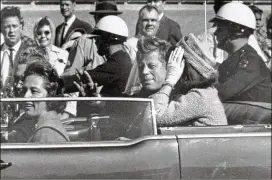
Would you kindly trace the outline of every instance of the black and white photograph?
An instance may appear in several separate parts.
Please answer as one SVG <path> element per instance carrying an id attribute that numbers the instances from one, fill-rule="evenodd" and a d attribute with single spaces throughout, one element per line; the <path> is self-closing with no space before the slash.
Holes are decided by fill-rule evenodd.
<path id="1" fill-rule="evenodd" d="M 272 179 L 271 158 L 271 93 L 272 27 L 272 0 L 1 0 L 0 74 L 1 155 L 1 179 Z"/>

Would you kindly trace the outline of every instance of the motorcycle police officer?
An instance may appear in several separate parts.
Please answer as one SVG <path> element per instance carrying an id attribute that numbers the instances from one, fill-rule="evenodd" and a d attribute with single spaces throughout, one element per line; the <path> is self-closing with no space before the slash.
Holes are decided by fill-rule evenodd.
<path id="1" fill-rule="evenodd" d="M 270 71 L 255 50 L 248 43 L 249 36 L 254 32 L 256 25 L 255 16 L 249 7 L 241 3 L 235 2 L 230 2 L 221 7 L 215 17 L 209 22 L 213 22 L 217 28 L 214 34 L 218 42 L 217 47 L 227 52 L 229 56 L 219 67 L 219 84 L 218 89 L 220 98 L 223 102 L 228 101 L 248 101 L 271 102 L 271 78 Z"/>

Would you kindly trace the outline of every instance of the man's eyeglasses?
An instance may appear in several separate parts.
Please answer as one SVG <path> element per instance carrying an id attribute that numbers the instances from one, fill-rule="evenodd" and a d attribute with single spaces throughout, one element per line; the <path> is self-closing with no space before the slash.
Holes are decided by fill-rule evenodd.
<path id="1" fill-rule="evenodd" d="M 39 31 L 38 30 L 37 35 L 39 35 L 39 36 L 43 34 L 48 35 L 50 34 L 50 31 L 46 31 L 42 32 L 43 31 Z"/>

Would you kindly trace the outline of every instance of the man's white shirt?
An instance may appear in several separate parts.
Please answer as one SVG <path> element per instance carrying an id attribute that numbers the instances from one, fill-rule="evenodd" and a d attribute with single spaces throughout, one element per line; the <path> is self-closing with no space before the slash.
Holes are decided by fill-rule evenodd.
<path id="1" fill-rule="evenodd" d="M 21 39 L 15 46 L 11 47 L 9 47 L 4 43 L 2 48 L 1 51 L 1 78 L 3 82 L 2 83 L 4 84 L 8 76 L 9 72 L 10 62 L 9 58 L 11 53 L 9 48 L 12 48 L 13 50 L 13 55 L 12 60 L 14 65 L 14 61 L 17 53 L 18 52 L 22 42 L 21 43 Z"/>

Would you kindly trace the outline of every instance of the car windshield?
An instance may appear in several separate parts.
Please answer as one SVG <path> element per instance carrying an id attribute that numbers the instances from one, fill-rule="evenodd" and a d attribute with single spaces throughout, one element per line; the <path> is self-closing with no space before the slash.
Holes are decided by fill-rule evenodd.
<path id="1" fill-rule="evenodd" d="M 37 128 L 41 123 L 41 121 L 48 126 L 55 126 L 56 121 L 60 121 L 62 125 L 65 129 L 69 137 L 70 141 L 108 141 L 121 139 L 128 140 L 137 138 L 146 135 L 153 135 L 157 134 L 156 129 L 156 122 L 153 102 L 151 99 L 135 98 L 55 98 L 33 98 L 29 99 L 23 98 L 18 98 L 6 99 L 4 97 L 1 101 L 1 135 L 9 142 L 9 138 L 8 134 L 16 129 L 14 126 L 19 126 L 24 129 L 31 126 L 29 122 L 33 121 L 33 127 Z M 61 112 L 69 111 L 68 104 L 72 104 L 77 107 L 76 116 L 72 115 L 67 118 L 60 116 Z M 43 113 L 42 106 L 46 106 L 46 107 Z M 52 121 L 53 119 L 55 123 L 47 123 Z M 28 121 L 24 121 L 27 116 Z"/>

